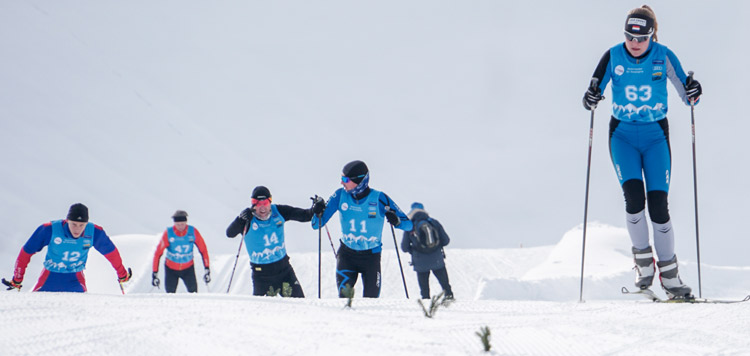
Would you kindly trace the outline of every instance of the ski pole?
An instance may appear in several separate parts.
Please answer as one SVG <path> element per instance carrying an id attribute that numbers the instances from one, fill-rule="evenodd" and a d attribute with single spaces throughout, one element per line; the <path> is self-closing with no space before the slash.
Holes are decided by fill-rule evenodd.
<path id="1" fill-rule="evenodd" d="M 691 120 L 692 142 L 693 175 L 694 181 L 694 194 L 695 216 L 695 224 L 696 244 L 697 254 L 698 274 L 699 298 L 702 298 L 701 273 L 700 245 L 699 242 L 699 224 L 698 205 L 697 182 L 696 153 L 695 123 L 694 114 L 694 110 L 695 100 L 691 99 L 690 101 L 691 111 Z M 694 72 L 689 70 L 686 85 L 692 84 Z"/>
<path id="2" fill-rule="evenodd" d="M 228 294 L 232 283 L 233 277 L 236 267 L 241 249 L 244 239 L 248 229 L 248 226 L 249 222 L 246 222 L 244 227 L 242 236 L 241 238 L 239 247 L 237 253 L 234 265 L 230 278 L 229 284 L 226 293 Z"/>
<path id="3" fill-rule="evenodd" d="M 318 298 L 321 299 L 321 258 L 322 252 L 321 254 L 322 246 L 322 213 L 318 215 L 318 226 L 319 224 L 318 231 L 319 242 L 318 251 Z"/>
<path id="4" fill-rule="evenodd" d="M 580 287 L 579 302 L 584 302 L 582 297 L 583 293 L 584 269 L 586 238 L 587 226 L 587 216 L 589 192 L 590 174 L 591 164 L 594 121 L 594 114 L 596 106 L 591 107 L 590 128 L 589 132 L 588 151 L 587 169 L 586 178 L 585 199 L 584 208 L 583 231 L 582 246 L 581 269 Z M 595 77 L 591 79 L 590 88 L 597 88 L 599 79 Z"/>
<path id="5" fill-rule="evenodd" d="M 330 233 L 327 227 L 327 225 L 325 225 L 325 227 L 329 240 L 331 246 L 335 257 L 337 258 L 337 253 L 335 249 L 334 245 L 332 241 Z"/>
<path id="6" fill-rule="evenodd" d="M 406 283 L 403 269 L 400 257 L 397 240 L 396 240 L 394 227 L 393 225 L 389 223 L 391 230 L 394 242 L 394 246 L 396 251 L 397 257 L 398 262 L 404 287 L 405 294 L 407 299 L 409 299 L 408 291 Z M 390 210 L 390 206 L 386 206 L 384 210 L 389 211 Z"/>

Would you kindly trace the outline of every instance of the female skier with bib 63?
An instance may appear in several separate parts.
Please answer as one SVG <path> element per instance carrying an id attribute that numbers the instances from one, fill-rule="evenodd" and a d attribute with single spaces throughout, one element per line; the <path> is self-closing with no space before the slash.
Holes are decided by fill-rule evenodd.
<path id="1" fill-rule="evenodd" d="M 609 128 L 611 158 L 624 194 L 627 226 L 631 240 L 637 275 L 635 285 L 641 289 L 650 288 L 655 274 L 653 251 L 650 243 L 645 211 L 647 205 L 654 232 L 653 241 L 657 256 L 661 284 L 669 298 L 692 298 L 691 288 L 684 284 L 679 276 L 677 259 L 674 251 L 674 234 L 668 210 L 668 192 L 671 175 L 671 156 L 667 116 L 667 79 L 671 81 L 679 95 L 686 104 L 697 104 L 703 91 L 699 82 L 686 75 L 676 55 L 665 46 L 657 42 L 658 25 L 654 13 L 650 7 L 645 5 L 629 12 L 625 24 L 625 42 L 616 45 L 605 52 L 594 73 L 592 83 L 583 98 L 583 105 L 588 110 L 593 110 L 602 98 L 601 94 L 608 83 L 612 81 L 612 104 L 613 112 Z"/>

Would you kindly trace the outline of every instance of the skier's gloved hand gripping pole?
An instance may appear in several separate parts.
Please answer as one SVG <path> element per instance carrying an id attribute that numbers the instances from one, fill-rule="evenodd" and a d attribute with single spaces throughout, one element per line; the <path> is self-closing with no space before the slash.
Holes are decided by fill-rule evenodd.
<path id="1" fill-rule="evenodd" d="M 7 288 L 6 290 L 11 291 L 9 290 L 14 290 L 14 289 L 20 292 L 22 285 L 21 286 L 22 281 L 15 281 L 15 280 L 11 278 L 10 282 L 4 278 L 3 277 L 2 282 Z"/>
<path id="2" fill-rule="evenodd" d="M 121 291 L 124 296 L 125 292 L 123 284 L 127 282 L 131 279 L 132 275 L 132 269 L 128 267 L 126 275 L 122 277 L 118 277 L 118 281 Z"/>
<path id="3" fill-rule="evenodd" d="M 587 216 L 589 189 L 590 172 L 591 164 L 594 121 L 594 113 L 599 101 L 604 99 L 598 86 L 599 82 L 599 78 L 593 77 L 591 80 L 590 85 L 584 97 L 583 103 L 585 108 L 591 111 L 588 147 L 587 173 L 586 176 L 585 201 L 584 208 L 583 231 L 582 246 L 581 269 L 579 302 L 584 302 L 582 297 L 583 291 L 584 267 L 587 224 Z"/>
<path id="4" fill-rule="evenodd" d="M 702 93 L 702 89 L 700 83 L 693 78 L 694 72 L 689 70 L 685 86 L 686 92 L 691 108 L 691 120 L 692 142 L 693 173 L 694 181 L 694 194 L 695 216 L 696 244 L 698 272 L 699 298 L 702 298 L 701 271 L 699 235 L 698 203 L 697 188 L 696 148 L 694 110 L 695 104 Z"/>
<path id="5" fill-rule="evenodd" d="M 391 210 L 390 206 L 385 206 L 385 216 L 389 223 L 391 230 L 392 234 L 398 262 L 404 287 L 405 294 L 407 299 L 409 299 L 408 291 L 406 283 L 403 269 L 400 257 L 399 248 L 395 235 L 394 225 L 398 225 L 400 222 L 400 220 L 395 212 Z"/>

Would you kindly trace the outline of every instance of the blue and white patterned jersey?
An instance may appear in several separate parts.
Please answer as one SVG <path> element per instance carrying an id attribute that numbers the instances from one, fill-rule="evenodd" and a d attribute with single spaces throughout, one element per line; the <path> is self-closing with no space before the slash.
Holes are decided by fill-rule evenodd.
<path id="1" fill-rule="evenodd" d="M 645 56 L 641 58 L 635 58 L 630 55 L 623 42 L 609 49 L 609 60 L 599 86 L 603 93 L 608 83 L 612 81 L 612 101 L 613 115 L 617 120 L 632 122 L 654 122 L 665 118 L 668 112 L 667 95 L 667 78 L 671 81 L 683 101 L 688 104 L 687 98 L 684 87 L 687 77 L 676 55 L 667 47 L 656 42 L 651 42 Z"/>

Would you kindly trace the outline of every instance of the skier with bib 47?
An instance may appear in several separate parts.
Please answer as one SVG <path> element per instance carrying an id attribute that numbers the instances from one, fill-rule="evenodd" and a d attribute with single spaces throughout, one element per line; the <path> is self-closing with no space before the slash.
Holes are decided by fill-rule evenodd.
<path id="1" fill-rule="evenodd" d="M 119 252 L 102 227 L 89 222 L 88 208 L 82 204 L 78 203 L 71 206 L 66 219 L 53 221 L 39 226 L 22 248 L 17 258 L 13 277 L 11 281 L 2 280 L 9 290 L 15 289 L 20 290 L 27 266 L 32 256 L 46 246 L 47 250 L 42 273 L 33 291 L 50 292 L 86 292 L 87 288 L 83 271 L 86 267 L 89 250 L 92 246 L 105 257 L 116 271 L 120 283 L 128 281 L 132 274 L 131 270 L 124 267 Z"/>
<path id="2" fill-rule="evenodd" d="M 197 293 L 197 283 L 195 273 L 193 246 L 197 246 L 201 254 L 204 267 L 204 274 L 203 279 L 205 283 L 210 283 L 209 255 L 203 237 L 197 229 L 187 223 L 188 215 L 186 211 L 177 210 L 172 217 L 175 226 L 167 228 L 164 232 L 154 255 L 152 271 L 152 285 L 158 287 L 160 283 L 158 275 L 159 262 L 163 253 L 167 250 L 167 255 L 165 259 L 165 289 L 167 293 L 175 293 L 179 281 L 181 278 L 189 293 Z"/>
<path id="3" fill-rule="evenodd" d="M 402 251 L 412 254 L 412 265 L 417 275 L 422 299 L 430 299 L 429 278 L 431 272 L 435 275 L 444 293 L 444 298 L 453 299 L 453 293 L 449 281 L 447 270 L 445 265 L 443 247 L 449 245 L 450 239 L 439 221 L 430 217 L 420 202 L 414 202 L 411 207 L 411 211 L 407 214 L 413 225 L 412 231 L 404 231 L 401 246 Z"/>
<path id="4" fill-rule="evenodd" d="M 348 284 L 353 289 L 361 273 L 364 286 L 363 297 L 379 298 L 381 286 L 381 271 L 382 233 L 385 220 L 395 227 L 405 231 L 412 230 L 412 223 L 388 195 L 369 187 L 369 170 L 364 162 L 358 160 L 350 162 L 344 166 L 341 178 L 342 188 L 337 189 L 327 202 L 327 206 L 320 220 L 317 214 L 312 218 L 312 227 L 316 229 L 325 224 L 335 213 L 339 212 L 342 235 L 340 247 L 337 253 L 336 280 L 340 298 L 345 298 L 344 290 Z"/>
<path id="5" fill-rule="evenodd" d="M 649 241 L 649 234 L 645 211 L 647 205 L 654 232 L 653 245 L 659 261 L 655 263 L 659 270 L 661 284 L 669 298 L 693 298 L 690 287 L 684 284 L 679 276 L 677 259 L 674 250 L 674 233 L 668 210 L 668 193 L 671 175 L 671 152 L 669 144 L 667 113 L 667 80 L 671 81 L 684 103 L 697 104 L 702 91 L 700 83 L 686 75 L 676 55 L 665 46 L 657 42 L 658 25 L 654 13 L 650 7 L 645 5 L 629 11 L 625 24 L 625 42 L 616 45 L 604 53 L 593 75 L 599 81 L 584 94 L 583 105 L 588 110 L 593 110 L 602 98 L 601 94 L 609 82 L 612 81 L 612 103 L 613 113 L 609 128 L 611 158 L 624 194 L 627 226 L 631 240 L 637 275 L 635 285 L 641 289 L 648 289 L 652 284 L 655 272 L 653 251 Z"/>

